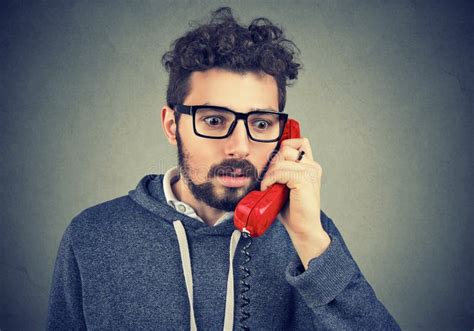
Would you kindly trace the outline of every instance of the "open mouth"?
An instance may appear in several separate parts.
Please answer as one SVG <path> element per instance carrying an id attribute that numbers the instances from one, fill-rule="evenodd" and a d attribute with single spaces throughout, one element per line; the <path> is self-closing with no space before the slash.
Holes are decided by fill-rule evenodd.
<path id="1" fill-rule="evenodd" d="M 217 177 L 221 183 L 225 186 L 230 187 L 240 187 L 246 185 L 247 185 L 250 178 L 244 174 L 242 170 L 240 169 L 235 169 L 237 170 L 232 170 L 226 171 L 222 173 L 218 173 Z"/>
<path id="2" fill-rule="evenodd" d="M 222 173 L 218 173 L 218 176 L 226 176 L 235 178 L 240 177 L 246 177 L 242 169 L 237 169 L 233 170 L 229 170 Z"/>
<path id="3" fill-rule="evenodd" d="M 245 175 L 241 174 L 229 173 L 227 173 L 221 176 L 226 176 L 235 178 L 242 177 L 246 177 Z"/>

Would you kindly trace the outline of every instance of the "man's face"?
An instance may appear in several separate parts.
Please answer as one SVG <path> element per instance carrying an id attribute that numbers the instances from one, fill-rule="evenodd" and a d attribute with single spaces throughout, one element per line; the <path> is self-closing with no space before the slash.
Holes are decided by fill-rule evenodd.
<path id="1" fill-rule="evenodd" d="M 180 172 L 188 188 L 195 198 L 216 209 L 228 211 L 233 211 L 238 203 L 248 192 L 261 188 L 258 179 L 277 143 L 264 143 L 251 140 L 247 135 L 244 123 L 240 119 L 230 137 L 222 139 L 210 139 L 196 136 L 193 130 L 192 115 L 181 115 L 176 134 Z M 272 76 L 265 74 L 261 76 L 254 73 L 247 73 L 243 75 L 219 69 L 211 69 L 205 72 L 193 72 L 190 78 L 190 92 L 182 104 L 189 105 L 201 105 L 205 104 L 225 107 L 238 112 L 246 113 L 257 108 L 261 109 L 278 111 L 278 92 L 276 82 Z M 225 176 L 229 171 L 235 174 L 239 172 L 245 176 L 239 178 Z"/>

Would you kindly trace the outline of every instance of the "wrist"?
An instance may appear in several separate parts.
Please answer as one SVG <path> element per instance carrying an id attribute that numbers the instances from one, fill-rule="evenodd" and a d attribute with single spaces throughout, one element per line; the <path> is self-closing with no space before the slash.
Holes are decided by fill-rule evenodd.
<path id="1" fill-rule="evenodd" d="M 305 269 L 308 269 L 309 261 L 322 255 L 327 249 L 331 243 L 331 239 L 329 235 L 322 229 L 318 231 L 315 231 L 295 234 L 289 233 L 291 239 L 296 250 Z"/>

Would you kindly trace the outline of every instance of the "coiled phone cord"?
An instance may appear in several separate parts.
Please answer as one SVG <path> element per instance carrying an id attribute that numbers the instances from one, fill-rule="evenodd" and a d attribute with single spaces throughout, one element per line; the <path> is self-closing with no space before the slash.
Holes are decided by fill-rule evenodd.
<path id="1" fill-rule="evenodd" d="M 248 331 L 249 327 L 244 323 L 250 317 L 250 313 L 248 309 L 250 304 L 250 300 L 246 294 L 250 289 L 250 284 L 246 281 L 251 275 L 250 271 L 245 265 L 249 263 L 251 259 L 249 249 L 252 244 L 252 238 L 248 232 L 242 231 L 242 236 L 246 241 L 241 251 L 242 262 L 240 268 L 242 275 L 240 278 L 240 284 L 242 285 L 240 293 L 241 302 L 240 309 L 240 318 L 239 320 L 241 329 Z M 275 156 L 278 152 L 281 145 L 281 141 L 279 141 L 276 147 L 270 155 L 269 159 L 262 172 L 258 180 L 260 182 L 261 182 L 269 167 L 270 163 Z"/>
<path id="2" fill-rule="evenodd" d="M 240 309 L 240 328 L 244 330 L 249 330 L 249 327 L 244 323 L 250 316 L 248 308 L 250 304 L 250 300 L 246 294 L 250 289 L 250 284 L 246 281 L 251 275 L 250 271 L 245 265 L 249 263 L 251 259 L 249 249 L 252 243 L 252 237 L 247 233 L 243 231 L 242 235 L 246 240 L 245 244 L 241 250 L 242 262 L 240 266 L 240 269 L 242 273 L 240 284 L 242 285 L 240 293 L 241 302 Z"/>

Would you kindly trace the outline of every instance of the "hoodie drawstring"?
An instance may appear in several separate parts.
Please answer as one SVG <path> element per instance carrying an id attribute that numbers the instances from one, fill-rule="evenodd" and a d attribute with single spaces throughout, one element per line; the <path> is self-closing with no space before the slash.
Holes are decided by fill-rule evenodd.
<path id="1" fill-rule="evenodd" d="M 241 236 L 241 232 L 235 229 L 231 237 L 229 247 L 229 268 L 227 284 L 226 302 L 225 313 L 224 327 L 224 331 L 232 331 L 233 327 L 234 300 L 234 288 L 233 265 L 233 260 L 238 243 Z"/>
<path id="2" fill-rule="evenodd" d="M 197 329 L 194 315 L 193 304 L 193 285 L 191 267 L 188 244 L 185 231 L 183 226 L 181 222 L 178 220 L 172 223 L 178 238 L 179 245 L 183 271 L 189 300 L 190 308 L 190 315 L 191 331 L 196 331 Z"/>
<path id="3" fill-rule="evenodd" d="M 178 240 L 185 282 L 190 306 L 190 323 L 192 331 L 197 331 L 194 313 L 193 304 L 193 288 L 192 271 L 188 244 L 185 230 L 180 220 L 175 220 L 173 224 Z M 224 331 L 233 330 L 234 299 L 234 288 L 233 265 L 233 260 L 235 253 L 241 234 L 239 230 L 234 230 L 231 237 L 229 247 L 229 267 L 227 283 L 226 304 L 225 308 Z"/>

